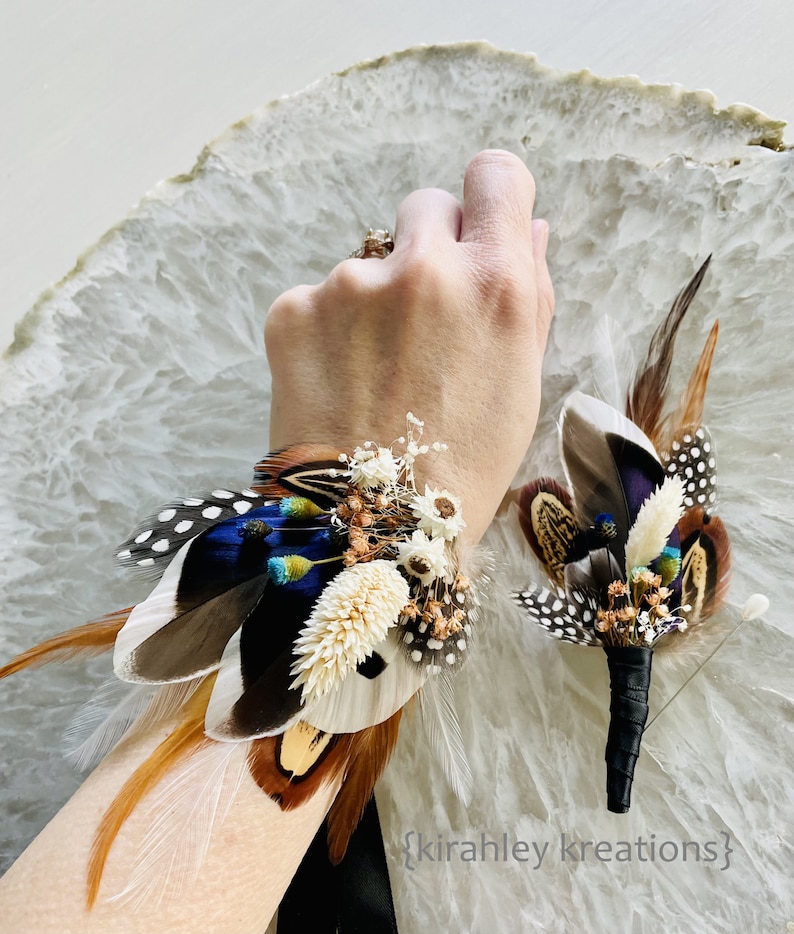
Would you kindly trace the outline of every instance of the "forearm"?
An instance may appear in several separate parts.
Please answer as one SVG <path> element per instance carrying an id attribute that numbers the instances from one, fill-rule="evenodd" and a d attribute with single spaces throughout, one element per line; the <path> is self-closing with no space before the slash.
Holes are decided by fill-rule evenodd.
<path id="1" fill-rule="evenodd" d="M 5 934 L 138 934 L 157 934 L 164 931 L 188 934 L 263 934 L 303 855 L 333 799 L 335 788 L 328 788 L 297 809 L 285 813 L 246 775 L 227 815 L 212 837 L 209 849 L 193 884 L 171 888 L 161 901 L 108 901 L 126 887 L 151 816 L 144 803 L 131 814 L 114 844 L 103 877 L 98 901 L 89 912 L 86 903 L 86 876 L 92 842 L 100 820 L 120 788 L 166 733 L 161 731 L 121 745 L 99 767 L 0 880 L 0 927 Z"/>

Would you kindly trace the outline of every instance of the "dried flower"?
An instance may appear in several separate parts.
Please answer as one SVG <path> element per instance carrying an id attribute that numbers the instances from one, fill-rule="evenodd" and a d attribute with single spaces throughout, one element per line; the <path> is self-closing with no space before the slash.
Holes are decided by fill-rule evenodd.
<path id="1" fill-rule="evenodd" d="M 279 504 L 279 510 L 283 516 L 300 520 L 307 520 L 315 518 L 319 515 L 323 514 L 323 510 L 308 498 L 297 496 L 290 496 L 282 499 Z"/>
<path id="2" fill-rule="evenodd" d="M 290 671 L 295 677 L 291 687 L 303 685 L 302 700 L 307 703 L 319 698 L 338 685 L 350 671 L 366 658 L 385 637 L 389 628 L 395 624 L 410 595 L 408 583 L 392 562 L 377 560 L 363 564 L 358 564 L 341 572 L 325 587 L 295 645 L 294 652 L 297 658 Z"/>
<path id="3" fill-rule="evenodd" d="M 380 447 L 376 448 L 359 447 L 354 450 L 353 455 L 348 461 L 351 479 L 355 485 L 364 490 L 372 488 L 393 486 L 398 479 L 399 469 L 397 461 L 389 448 Z"/>
<path id="4" fill-rule="evenodd" d="M 413 514 L 417 519 L 418 527 L 432 538 L 442 538 L 449 541 L 453 540 L 465 525 L 461 512 L 460 500 L 447 490 L 435 490 L 426 485 L 424 495 L 417 495 L 413 498 L 411 506 Z"/>
<path id="5" fill-rule="evenodd" d="M 416 529 L 409 540 L 397 543 L 397 552 L 396 561 L 397 565 L 405 568 L 408 574 L 419 579 L 424 586 L 429 585 L 435 579 L 443 576 L 447 569 L 447 562 L 445 554 L 445 538 L 429 539 L 421 529 Z"/>
<path id="6" fill-rule="evenodd" d="M 629 532 L 625 552 L 627 571 L 639 566 L 647 565 L 661 554 L 673 530 L 684 511 L 684 483 L 678 476 L 668 475 L 660 486 L 642 504 L 634 524 Z"/>
<path id="7" fill-rule="evenodd" d="M 462 618 L 464 615 L 462 611 L 457 610 L 448 616 L 444 616 L 443 614 L 434 621 L 431 632 L 433 638 L 439 641 L 445 641 L 449 636 L 458 632 L 463 628 Z"/>
<path id="8" fill-rule="evenodd" d="M 303 578 L 314 565 L 312 561 L 300 555 L 295 554 L 279 557 L 273 557 L 268 560 L 267 564 L 270 577 L 277 585 L 283 585 L 295 582 Z"/>

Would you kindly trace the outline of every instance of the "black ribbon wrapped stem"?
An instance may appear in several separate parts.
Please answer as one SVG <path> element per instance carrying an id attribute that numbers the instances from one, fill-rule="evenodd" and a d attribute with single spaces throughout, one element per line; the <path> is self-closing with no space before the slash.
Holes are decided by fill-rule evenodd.
<path id="1" fill-rule="evenodd" d="M 630 807 L 631 790 L 635 766 L 640 751 L 642 735 L 649 712 L 648 699 L 653 651 L 649 646 L 604 646 L 610 674 L 610 690 L 611 694 L 610 711 L 611 716 L 605 755 L 607 767 L 607 787 L 608 809 L 615 813 L 627 813 Z"/>

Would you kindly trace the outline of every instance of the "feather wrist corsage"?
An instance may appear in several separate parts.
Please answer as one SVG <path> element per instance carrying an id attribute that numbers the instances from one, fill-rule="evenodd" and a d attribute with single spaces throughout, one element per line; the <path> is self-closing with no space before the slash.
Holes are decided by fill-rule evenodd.
<path id="1" fill-rule="evenodd" d="M 513 596 L 549 634 L 563 641 L 605 649 L 611 681 L 611 718 L 606 748 L 608 809 L 621 814 L 629 810 L 632 779 L 647 715 L 652 655 L 659 644 L 680 638 L 714 612 L 727 594 L 730 566 L 730 547 L 726 529 L 714 512 L 717 502 L 715 458 L 712 437 L 701 421 L 706 384 L 717 337 L 715 322 L 688 386 L 672 415 L 664 413 L 675 336 L 708 266 L 708 260 L 677 297 L 668 316 L 655 333 L 645 362 L 635 377 L 627 397 L 626 415 L 592 397 L 575 392 L 564 404 L 559 428 L 561 456 L 568 488 L 547 477 L 528 484 L 520 492 L 520 521 L 524 534 L 551 581 L 551 587 L 531 586 Z"/>
<path id="2" fill-rule="evenodd" d="M 299 805 L 325 783 L 341 785 L 327 820 L 330 862 L 339 862 L 395 744 L 402 707 L 422 688 L 430 701 L 422 706 L 447 709 L 440 745 L 454 786 L 464 796 L 470 781 L 448 705 L 447 680 L 465 661 L 477 611 L 476 556 L 463 562 L 457 536 L 465 526 L 458 497 L 444 489 L 416 488 L 415 462 L 446 446 L 422 443 L 423 423 L 409 413 L 406 435 L 385 448 L 370 441 L 348 453 L 315 445 L 298 445 L 268 456 L 256 466 L 252 487 L 241 492 L 222 490 L 173 502 L 142 524 L 118 553 L 120 564 L 160 579 L 150 596 L 138 605 L 46 641 L 0 669 L 0 677 L 32 664 L 114 649 L 114 704 L 90 708 L 71 732 L 72 756 L 84 767 L 92 765 L 125 735 L 171 718 L 179 724 L 123 788 L 100 824 L 89 867 L 88 904 L 97 898 L 104 865 L 119 826 L 142 797 L 156 792 L 164 776 L 199 757 L 226 762 L 237 756 L 263 790 L 285 810 Z"/>

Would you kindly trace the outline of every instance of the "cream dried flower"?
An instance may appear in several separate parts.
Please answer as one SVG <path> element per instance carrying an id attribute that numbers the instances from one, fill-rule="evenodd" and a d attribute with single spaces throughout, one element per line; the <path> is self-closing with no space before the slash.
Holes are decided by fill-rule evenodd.
<path id="1" fill-rule="evenodd" d="M 358 447 L 354 451 L 352 457 L 347 460 L 352 483 L 362 489 L 393 486 L 397 481 L 399 473 L 399 465 L 391 450 L 383 447 L 371 448 Z"/>
<path id="2" fill-rule="evenodd" d="M 461 514 L 461 504 L 459 499 L 445 489 L 439 490 L 425 486 L 425 495 L 416 495 L 411 502 L 412 513 L 418 519 L 417 526 L 431 538 L 442 538 L 448 541 L 454 540 L 465 524 Z"/>
<path id="3" fill-rule="evenodd" d="M 345 676 L 370 654 L 385 637 L 390 627 L 396 624 L 402 608 L 409 602 L 410 592 L 408 583 L 392 561 L 376 560 L 371 562 L 355 565 L 341 572 L 325 587 L 295 644 L 294 653 L 297 657 L 290 672 L 295 678 L 290 687 L 302 686 L 302 701 L 308 703 L 321 697 L 343 680 Z"/>
<path id="4" fill-rule="evenodd" d="M 447 568 L 444 538 L 429 539 L 424 532 L 419 529 L 412 533 L 411 538 L 397 543 L 397 552 L 396 563 L 407 571 L 409 575 L 418 578 L 425 587 L 435 579 L 445 575 Z"/>
<path id="5" fill-rule="evenodd" d="M 625 550 L 627 575 L 634 567 L 646 566 L 661 554 L 673 529 L 684 512 L 684 483 L 678 476 L 668 476 L 661 485 L 642 504 L 634 524 L 629 532 Z"/>

